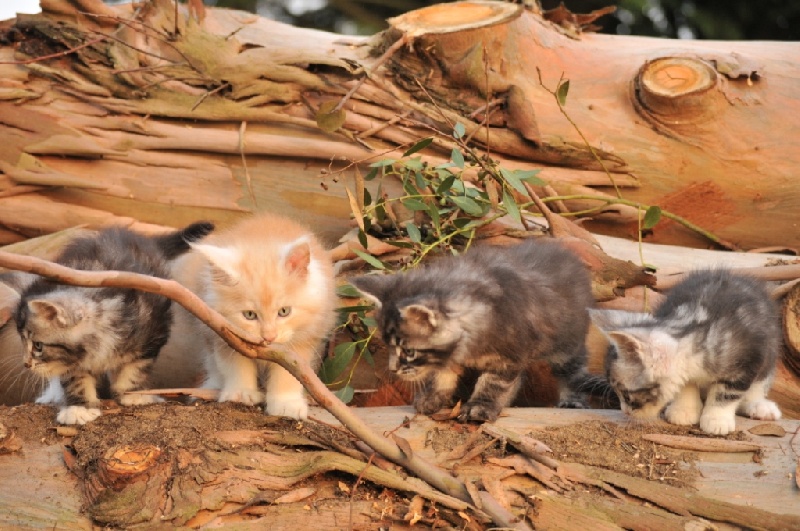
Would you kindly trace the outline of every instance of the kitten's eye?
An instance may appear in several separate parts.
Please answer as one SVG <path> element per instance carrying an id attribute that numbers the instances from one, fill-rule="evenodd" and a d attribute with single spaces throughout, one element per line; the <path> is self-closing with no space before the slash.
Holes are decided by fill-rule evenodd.
<path id="1" fill-rule="evenodd" d="M 43 350 L 43 346 L 44 346 L 42 342 L 34 341 L 32 345 L 33 347 L 33 351 L 40 354 Z"/>
<path id="2" fill-rule="evenodd" d="M 281 317 L 286 317 L 291 314 L 292 308 L 287 306 L 283 307 L 281 307 L 278 312 L 278 316 Z"/>
<path id="3" fill-rule="evenodd" d="M 256 320 L 257 316 L 256 312 L 250 310 L 246 310 L 242 312 L 243 317 L 248 320 Z"/>

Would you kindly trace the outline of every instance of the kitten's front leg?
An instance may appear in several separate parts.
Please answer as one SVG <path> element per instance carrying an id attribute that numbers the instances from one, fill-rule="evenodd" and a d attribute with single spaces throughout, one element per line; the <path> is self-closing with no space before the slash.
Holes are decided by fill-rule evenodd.
<path id="1" fill-rule="evenodd" d="M 88 373 L 81 373 L 64 377 L 61 382 L 64 392 L 64 396 L 67 406 L 60 408 L 56 418 L 60 424 L 85 424 L 92 421 L 101 416 L 102 412 L 98 407 L 86 407 L 90 406 L 99 406 L 99 399 L 97 395 L 97 385 L 96 378 Z"/>
<path id="2" fill-rule="evenodd" d="M 667 408 L 665 412 L 665 418 L 669 423 L 677 425 L 694 425 L 699 422 L 703 408 L 703 403 L 700 394 L 699 388 L 693 384 L 688 384 L 680 391 L 678 395 Z"/>
<path id="3" fill-rule="evenodd" d="M 720 435 L 725 435 L 735 430 L 735 415 L 737 407 L 742 397 L 742 392 L 732 388 L 722 383 L 714 383 L 708 389 L 705 406 L 700 417 L 699 423 L 701 430 L 711 434 Z"/>
<path id="4" fill-rule="evenodd" d="M 777 420 L 781 418 L 781 412 L 776 403 L 766 398 L 771 383 L 769 379 L 753 383 L 743 396 L 738 408 L 738 413 L 754 419 L 767 420 Z"/>
<path id="5" fill-rule="evenodd" d="M 154 395 L 136 394 L 125 394 L 134 391 L 139 390 L 144 387 L 153 364 L 153 359 L 145 359 L 136 361 L 124 365 L 111 373 L 111 390 L 114 396 L 118 398 L 120 404 L 128 406 L 149 404 L 164 401 L 159 397 Z"/>
<path id="6" fill-rule="evenodd" d="M 422 381 L 420 387 L 416 392 L 414 398 L 414 406 L 417 411 L 426 415 L 431 415 L 446 407 L 450 407 L 453 402 L 453 397 L 459 378 L 458 374 L 450 369 L 446 368 L 431 371 Z"/>
<path id="7" fill-rule="evenodd" d="M 220 386 L 218 401 L 223 402 L 229 401 L 242 403 L 248 405 L 255 405 L 263 402 L 263 396 L 258 387 L 258 368 L 255 361 L 244 356 L 224 345 L 216 344 L 212 353 L 210 363 L 208 379 L 206 385 L 214 384 Z"/>
<path id="8" fill-rule="evenodd" d="M 295 419 L 306 419 L 308 414 L 308 404 L 304 394 L 304 388 L 300 382 L 285 369 L 276 363 L 269 362 L 269 372 L 266 384 L 266 401 L 265 412 L 269 415 L 283 416 Z"/>
<path id="9" fill-rule="evenodd" d="M 478 378 L 473 393 L 462 409 L 459 420 L 465 421 L 492 422 L 497 419 L 502 411 L 515 397 L 521 381 L 518 371 L 509 370 L 502 373 L 486 372 Z"/>

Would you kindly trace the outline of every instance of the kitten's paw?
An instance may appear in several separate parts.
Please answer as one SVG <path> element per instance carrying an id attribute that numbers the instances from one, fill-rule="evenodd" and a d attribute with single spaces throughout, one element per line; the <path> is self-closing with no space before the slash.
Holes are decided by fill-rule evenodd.
<path id="1" fill-rule="evenodd" d="M 278 395 L 268 395 L 266 401 L 265 412 L 269 415 L 281 416 L 296 419 L 306 419 L 308 414 L 308 404 L 305 398 L 301 395 L 292 394 Z"/>
<path id="2" fill-rule="evenodd" d="M 476 422 L 494 422 L 499 416 L 502 410 L 502 409 L 493 404 L 483 403 L 473 403 L 467 402 L 462 408 L 461 412 L 458 417 L 458 421 L 465 422 L 469 421 Z"/>
<path id="3" fill-rule="evenodd" d="M 726 435 L 731 432 L 735 431 L 735 415 L 726 411 L 722 411 L 714 409 L 710 411 L 706 409 L 701 416 L 699 421 L 700 429 L 707 433 L 715 435 Z"/>
<path id="4" fill-rule="evenodd" d="M 588 409 L 589 407 L 587 403 L 581 398 L 572 398 L 568 399 L 560 400 L 558 404 L 558 408 L 575 409 Z"/>
<path id="5" fill-rule="evenodd" d="M 414 404 L 415 409 L 420 413 L 426 415 L 431 415 L 445 408 L 453 406 L 451 397 L 442 395 L 430 394 L 432 395 L 420 394 L 415 395 Z"/>
<path id="6" fill-rule="evenodd" d="M 158 396 L 133 393 L 124 394 L 120 397 L 119 401 L 121 405 L 128 406 L 144 405 L 163 402 L 165 400 Z"/>
<path id="7" fill-rule="evenodd" d="M 692 404 L 680 404 L 674 403 L 667 407 L 664 414 L 667 421 L 672 424 L 677 425 L 696 425 L 700 421 L 702 410 L 702 404 L 700 404 L 700 408 L 696 407 Z"/>
<path id="8" fill-rule="evenodd" d="M 76 424 L 83 425 L 96 419 L 102 415 L 101 410 L 96 408 L 87 408 L 83 406 L 68 406 L 61 409 L 58 413 L 56 418 L 59 423 L 64 424 Z"/>
<path id="9" fill-rule="evenodd" d="M 222 389 L 219 394 L 218 401 L 221 402 L 235 402 L 242 403 L 246 405 L 256 405 L 261 403 L 265 400 L 263 394 L 257 390 L 233 388 L 235 389 Z"/>
<path id="10" fill-rule="evenodd" d="M 765 399 L 755 401 L 743 404 L 741 408 L 741 413 L 753 419 L 768 420 L 777 420 L 781 418 L 781 412 L 777 405 L 773 401 Z"/>

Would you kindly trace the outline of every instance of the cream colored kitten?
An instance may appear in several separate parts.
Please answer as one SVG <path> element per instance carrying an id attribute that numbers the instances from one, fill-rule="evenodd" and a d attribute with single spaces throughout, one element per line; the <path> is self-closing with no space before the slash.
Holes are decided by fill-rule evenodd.
<path id="1" fill-rule="evenodd" d="M 336 300 L 333 268 L 329 255 L 309 230 L 291 220 L 270 214 L 260 214 L 249 218 L 226 231 L 222 231 L 192 246 L 194 250 L 176 263 L 173 269 L 174 278 L 193 291 L 209 305 L 242 329 L 267 341 L 273 350 L 293 352 L 313 364 L 318 361 L 318 349 L 334 325 Z M 302 385 L 283 368 L 274 363 L 250 359 L 238 353 L 198 320 L 192 317 L 189 332 L 203 342 L 207 375 L 205 387 L 220 389 L 219 401 L 234 401 L 252 405 L 266 401 L 265 412 L 299 419 L 307 417 L 308 407 Z M 259 373 L 265 375 L 265 396 L 259 389 Z M 179 325 L 187 321 L 185 313 L 179 317 Z"/>

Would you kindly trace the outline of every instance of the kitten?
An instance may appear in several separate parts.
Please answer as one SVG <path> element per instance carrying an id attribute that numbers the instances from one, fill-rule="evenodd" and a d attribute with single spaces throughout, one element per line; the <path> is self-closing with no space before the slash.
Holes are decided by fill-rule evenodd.
<path id="1" fill-rule="evenodd" d="M 226 231 L 193 245 L 193 252 L 176 262 L 173 270 L 176 279 L 194 292 L 211 307 L 242 329 L 269 342 L 272 350 L 292 352 L 314 365 L 319 359 L 318 350 L 335 323 L 337 299 L 335 292 L 333 265 L 328 253 L 308 229 L 286 218 L 264 213 L 249 218 Z M 307 417 L 308 406 L 302 385 L 287 371 L 275 363 L 255 360 L 241 355 L 196 319 L 189 319 L 188 323 L 197 337 L 202 338 L 207 376 L 205 387 L 220 389 L 219 401 L 231 401 L 254 405 L 266 401 L 265 412 L 300 419 Z M 259 391 L 259 372 L 266 373 L 265 396 Z"/>
<path id="2" fill-rule="evenodd" d="M 167 340 L 171 321 L 171 301 L 165 297 L 137 290 L 108 287 L 88 288 L 57 284 L 43 278 L 38 278 L 22 290 L 14 318 L 24 346 L 24 365 L 39 375 L 49 379 L 49 385 L 37 403 L 64 403 L 57 416 L 58 423 L 67 424 L 84 424 L 99 417 L 98 377 L 108 376 L 111 392 L 124 406 L 153 402 L 157 398 L 124 393 L 142 389 L 154 359 Z M 95 236 L 79 238 L 68 244 L 56 260 L 59 264 L 76 269 L 91 271 L 118 270 L 168 278 L 168 261 L 189 250 L 189 242 L 201 238 L 213 230 L 213 224 L 201 222 L 164 236 L 149 237 L 118 227 L 102 230 Z"/>
<path id="3" fill-rule="evenodd" d="M 606 360 L 607 375 L 621 401 L 623 411 L 635 417 L 657 417 L 666 405 L 665 417 L 671 424 L 686 425 L 698 424 L 707 433 L 723 435 L 735 430 L 735 413 L 759 419 L 774 420 L 782 416 L 776 404 L 765 398 L 773 380 L 781 339 L 778 310 L 762 281 L 721 270 L 705 270 L 691 273 L 668 293 L 665 300 L 652 315 L 618 319 L 623 325 L 608 333 L 613 343 Z"/>
<path id="4" fill-rule="evenodd" d="M 420 384 L 414 400 L 415 409 L 424 414 L 431 414 L 452 404 L 459 377 L 468 369 L 478 369 L 480 373 L 471 396 L 461 409 L 459 420 L 494 421 L 516 395 L 526 366 L 536 358 L 549 361 L 559 385 L 561 407 L 586 407 L 585 396 L 580 390 L 587 380 L 585 338 L 589 324 L 588 307 L 593 304 L 589 274 L 579 258 L 555 242 L 529 240 L 512 247 L 476 247 L 457 257 L 444 257 L 409 272 L 385 276 L 371 274 L 352 279 L 351 283 L 378 307 L 377 319 L 384 341 L 392 349 L 388 367 L 402 379 Z"/>

